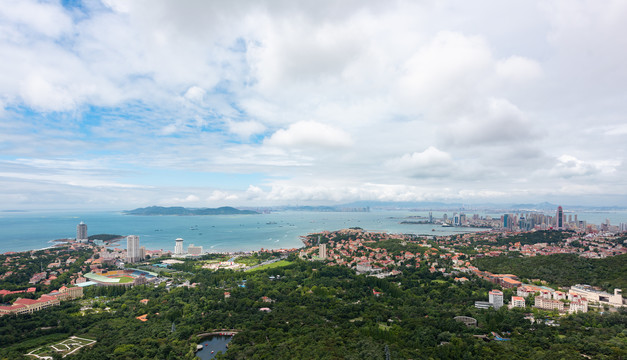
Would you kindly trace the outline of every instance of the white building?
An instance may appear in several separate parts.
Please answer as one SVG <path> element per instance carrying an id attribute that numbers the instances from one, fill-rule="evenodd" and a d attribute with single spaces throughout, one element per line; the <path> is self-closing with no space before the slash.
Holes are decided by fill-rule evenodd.
<path id="1" fill-rule="evenodd" d="M 497 310 L 501 307 L 503 306 L 503 292 L 499 290 L 493 290 L 489 292 L 489 303 L 493 304 L 493 307 Z"/>
<path id="2" fill-rule="evenodd" d="M 510 304 L 511 304 L 511 307 L 516 307 L 525 308 L 525 306 L 526 306 L 524 297 L 518 296 L 512 296 Z"/>
<path id="3" fill-rule="evenodd" d="M 196 255 L 194 256 L 201 255 L 203 252 L 203 247 L 201 246 L 195 246 L 194 244 L 190 244 L 188 247 L 188 249 L 187 253 L 191 255 Z"/>
<path id="4" fill-rule="evenodd" d="M 81 221 L 77 226 L 77 230 L 76 241 L 81 242 L 88 242 L 87 227 L 85 223 Z"/>
<path id="5" fill-rule="evenodd" d="M 182 238 L 178 238 L 176 239 L 174 255 L 184 255 L 183 242 L 184 241 Z"/>
<path id="6" fill-rule="evenodd" d="M 131 235 L 127 236 L 127 261 L 128 263 L 132 263 L 137 262 L 141 260 L 139 241 L 139 236 L 135 235 Z"/>
<path id="7" fill-rule="evenodd" d="M 325 260 L 327 257 L 326 244 L 320 244 L 319 247 L 319 259 L 321 260 Z"/>
<path id="8" fill-rule="evenodd" d="M 569 313 L 584 312 L 584 313 L 588 312 L 588 303 L 585 299 L 581 299 L 570 302 Z"/>
<path id="9" fill-rule="evenodd" d="M 564 309 L 564 303 L 561 301 L 557 300 L 547 299 L 541 296 L 536 296 L 535 299 L 535 307 L 538 308 L 548 310 L 554 310 L 563 311 Z"/>
<path id="10" fill-rule="evenodd" d="M 573 298 L 575 294 L 579 297 L 585 298 L 589 301 L 612 306 L 619 307 L 624 306 L 623 304 L 622 289 L 615 289 L 613 295 L 604 291 L 597 290 L 588 285 L 577 284 L 571 287 L 569 291 L 569 298 Z"/>

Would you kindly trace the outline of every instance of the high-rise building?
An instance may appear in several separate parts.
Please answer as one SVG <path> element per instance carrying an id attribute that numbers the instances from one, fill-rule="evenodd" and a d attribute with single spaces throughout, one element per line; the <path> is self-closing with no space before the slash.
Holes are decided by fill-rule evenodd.
<path id="1" fill-rule="evenodd" d="M 562 206 L 558 206 L 557 212 L 556 215 L 556 227 L 559 231 L 560 230 L 564 229 L 563 221 L 564 222 L 563 210 Z"/>
<path id="2" fill-rule="evenodd" d="M 176 241 L 175 245 L 175 249 L 174 254 L 177 255 L 184 255 L 183 242 L 184 241 L 182 238 L 178 238 L 174 241 Z"/>
<path id="3" fill-rule="evenodd" d="M 83 222 L 81 221 L 77 226 L 77 230 L 76 241 L 81 242 L 87 242 L 88 240 L 87 229 L 87 225 Z"/>
<path id="4" fill-rule="evenodd" d="M 493 304 L 493 307 L 497 310 L 501 307 L 503 306 L 503 292 L 499 290 L 493 290 L 489 292 L 489 303 Z"/>
<path id="5" fill-rule="evenodd" d="M 140 261 L 141 259 L 140 255 L 139 236 L 135 235 L 131 235 L 127 236 L 127 261 L 128 263 L 132 263 Z"/>
<path id="6" fill-rule="evenodd" d="M 320 244 L 319 247 L 319 259 L 324 260 L 327 258 L 326 245 L 327 244 Z"/>

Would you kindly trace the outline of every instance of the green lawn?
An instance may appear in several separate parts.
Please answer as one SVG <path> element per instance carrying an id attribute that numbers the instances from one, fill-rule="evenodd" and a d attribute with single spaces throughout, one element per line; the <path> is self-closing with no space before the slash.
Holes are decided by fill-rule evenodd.
<path id="1" fill-rule="evenodd" d="M 119 283 L 130 283 L 134 281 L 134 279 L 129 277 L 123 276 L 121 277 L 120 278 L 120 279 Z"/>
<path id="2" fill-rule="evenodd" d="M 285 260 L 281 260 L 276 262 L 258 267 L 253 269 L 247 270 L 247 272 L 251 272 L 281 267 L 286 266 L 292 264 L 292 262 Z"/>

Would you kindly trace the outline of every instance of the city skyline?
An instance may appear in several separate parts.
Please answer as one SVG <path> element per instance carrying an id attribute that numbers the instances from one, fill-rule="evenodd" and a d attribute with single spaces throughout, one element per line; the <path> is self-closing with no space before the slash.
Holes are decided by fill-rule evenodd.
<path id="1" fill-rule="evenodd" d="M 130 3 L 116 0 L 88 2 L 9 0 L 0 9 L 0 52 L 4 65 L 0 72 L 0 191 L 4 210 L 55 209 L 125 209 L 153 205 L 197 207 L 343 204 L 358 201 L 434 201 L 448 203 L 552 203 L 568 205 L 613 206 L 626 204 L 627 104 L 627 43 L 627 4 L 578 1 L 450 2 L 267 2 L 248 3 L 140 1 Z"/>

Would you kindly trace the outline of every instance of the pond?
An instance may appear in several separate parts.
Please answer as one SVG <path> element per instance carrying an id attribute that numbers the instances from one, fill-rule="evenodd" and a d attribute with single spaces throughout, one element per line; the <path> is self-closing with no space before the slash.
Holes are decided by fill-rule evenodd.
<path id="1" fill-rule="evenodd" d="M 217 335 L 205 338 L 198 344 L 203 346 L 203 349 L 197 352 L 196 355 L 199 358 L 203 360 L 213 359 L 220 352 L 227 352 L 227 345 L 231 340 L 233 336 L 223 336 Z"/>

